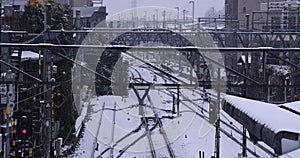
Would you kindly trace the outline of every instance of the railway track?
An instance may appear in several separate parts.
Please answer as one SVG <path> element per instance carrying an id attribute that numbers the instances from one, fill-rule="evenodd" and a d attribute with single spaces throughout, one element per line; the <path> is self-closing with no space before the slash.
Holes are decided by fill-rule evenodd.
<path id="1" fill-rule="evenodd" d="M 142 121 L 144 124 L 146 136 L 147 136 L 150 148 L 151 153 L 153 158 L 156 158 L 156 154 L 155 149 L 153 143 L 153 141 L 151 137 L 151 132 L 148 126 L 148 119 L 144 116 L 146 115 L 143 115 L 142 120 Z"/>
<path id="2" fill-rule="evenodd" d="M 145 137 L 147 137 L 150 148 L 150 151 L 153 158 L 154 158 L 158 157 L 156 155 L 155 147 L 152 140 L 151 135 L 152 131 L 153 131 L 158 127 L 161 134 L 162 134 L 167 146 L 171 156 L 173 158 L 175 157 L 174 153 L 170 145 L 170 142 L 167 137 L 165 130 L 163 129 L 163 125 L 160 119 L 156 114 L 155 117 L 155 124 L 150 128 L 148 125 L 148 121 L 149 121 L 147 117 L 143 115 L 141 119 L 141 124 L 135 129 L 125 135 L 120 139 L 116 141 L 113 145 L 107 148 L 103 151 L 101 153 L 98 157 L 98 158 L 102 157 L 105 153 L 109 151 L 109 150 L 112 151 L 114 147 L 116 147 L 121 141 L 125 141 L 128 137 L 136 133 L 142 129 L 143 126 L 145 129 L 144 133 L 133 141 L 127 145 L 123 148 L 119 150 L 119 154 L 115 157 L 121 157 L 128 149 L 134 145 L 139 141 Z M 142 76 L 140 73 L 136 68 L 132 67 L 138 76 L 139 77 L 135 77 L 133 72 L 131 72 L 132 80 L 139 83 L 143 82 L 150 83 L 142 78 Z M 111 110 L 113 109 L 109 109 L 107 110 Z"/>
<path id="3" fill-rule="evenodd" d="M 203 119 L 208 122 L 208 118 L 209 119 L 204 113 L 208 114 L 208 110 L 200 106 L 193 102 L 181 93 L 182 98 L 197 107 L 200 111 L 201 109 L 201 114 L 190 107 L 186 104 L 182 102 L 182 104 L 194 112 L 195 114 Z M 239 140 L 232 136 L 232 134 L 226 131 L 224 128 L 220 127 L 220 131 L 233 141 L 241 146 L 243 146 L 243 145 Z M 172 83 L 176 83 L 173 78 L 168 77 L 164 76 L 161 74 L 152 69 L 149 69 L 152 67 L 148 65 L 146 66 L 141 67 L 147 69 L 150 71 L 151 71 L 160 77 L 161 77 L 168 80 L 174 82 Z M 255 145 L 267 154 L 272 157 L 276 157 L 276 155 L 268 149 L 260 144 L 255 144 Z M 220 122 L 227 126 L 229 128 L 236 132 L 241 137 L 245 134 L 241 133 L 243 132 L 233 127 L 225 121 L 220 119 Z M 246 146 L 247 151 L 251 153 L 253 156 L 260 157 L 255 151 L 247 147 Z M 169 93 L 170 97 L 174 92 L 170 90 L 167 89 L 167 90 L 170 94 Z M 204 91 L 201 91 L 199 88 L 199 94 L 204 94 Z M 212 97 L 216 97 L 216 96 L 210 93 L 207 93 Z M 247 136 L 246 135 L 247 140 L 252 142 L 252 140 Z M 169 151 L 171 151 L 169 146 L 167 145 Z M 168 95 L 165 91 L 164 93 Z M 164 138 L 165 140 L 165 135 Z"/>
<path id="4" fill-rule="evenodd" d="M 168 150 L 169 153 L 171 158 L 175 158 L 175 155 L 173 149 L 172 150 L 171 144 L 167 136 L 166 132 L 163 127 L 163 123 L 162 123 L 160 118 L 159 117 L 155 109 L 150 96 L 148 95 L 147 97 L 152 107 L 151 107 L 153 111 L 153 112 L 158 124 L 160 133 L 161 133 L 167 146 Z"/>
<path id="5" fill-rule="evenodd" d="M 128 149 L 138 141 L 144 137 L 147 136 L 150 148 L 150 151 L 153 158 L 156 158 L 156 153 L 155 148 L 153 144 L 153 141 L 151 137 L 151 133 L 157 126 L 158 124 L 159 131 L 162 135 L 163 137 L 169 152 L 171 158 L 175 158 L 175 155 L 171 146 L 171 144 L 167 136 L 166 132 L 163 127 L 163 122 L 162 124 L 161 119 L 156 112 L 153 104 L 149 95 L 147 95 L 147 97 L 151 105 L 151 107 L 150 107 L 153 111 L 155 119 L 155 125 L 151 128 L 148 127 L 148 118 L 143 115 L 142 118 L 142 124 L 144 124 L 145 128 L 145 133 L 139 137 L 127 146 L 121 150 L 121 151 L 118 157 L 119 157 Z M 149 82 L 145 80 L 144 80 L 144 82 Z M 137 70 L 138 74 L 141 74 L 138 72 Z M 141 77 L 141 75 L 138 76 Z M 137 81 L 140 82 L 142 81 Z"/>
<path id="6" fill-rule="evenodd" d="M 235 127 L 234 127 L 225 121 L 221 119 L 220 118 L 220 122 L 228 127 L 232 130 L 239 134 L 240 137 L 244 136 L 243 132 L 239 130 Z M 255 145 L 270 156 L 272 157 L 276 157 L 278 155 L 276 155 L 268 149 L 260 144 L 255 144 Z M 242 146 L 243 146 L 236 138 L 232 137 L 233 136 L 224 129 L 225 128 L 220 127 L 221 132 L 223 133 L 230 138 L 235 142 Z M 197 115 L 201 117 L 205 120 L 208 121 L 209 118 L 204 115 L 199 113 L 196 111 L 194 111 Z M 252 150 L 247 147 L 246 147 L 246 148 L 249 152 L 255 156 L 259 157 L 261 157 Z M 207 109 L 203 109 L 203 107 L 200 107 L 196 104 L 192 102 L 191 103 L 193 104 L 199 108 L 200 108 L 203 113 L 203 111 L 208 114 L 208 110 Z M 247 140 L 253 142 L 250 138 L 251 137 L 246 136 Z M 186 106 L 188 105 L 184 104 L 182 104 Z M 190 109 L 192 109 L 191 107 Z"/>
<path id="7" fill-rule="evenodd" d="M 99 135 L 101 125 L 102 121 L 103 113 L 105 107 L 105 103 L 103 103 L 101 112 L 100 113 L 100 117 L 97 130 L 96 135 L 95 139 L 94 137 L 93 145 L 93 149 L 95 149 L 97 145 L 98 144 L 97 139 Z M 90 158 L 94 158 L 95 156 L 94 157 L 95 151 L 96 150 L 92 150 L 92 152 Z"/>
<path id="8" fill-rule="evenodd" d="M 153 104 L 149 95 L 146 95 L 151 105 L 151 109 L 153 110 L 155 121 L 153 126 L 151 127 L 148 126 L 149 120 L 144 114 L 141 118 L 141 122 L 136 128 L 129 132 L 119 139 L 115 141 L 115 143 L 105 149 L 101 153 L 98 158 L 103 157 L 105 153 L 109 151 L 113 151 L 114 149 L 120 142 L 125 141 L 129 137 L 136 134 L 144 128 L 145 131 L 135 139 L 129 143 L 124 147 L 120 149 L 118 155 L 114 155 L 110 154 L 111 157 L 120 157 L 130 148 L 136 144 L 144 138 L 147 137 L 151 155 L 154 158 L 158 157 L 156 152 L 154 143 L 152 139 L 152 133 L 156 129 L 158 129 L 164 140 L 167 149 L 171 158 L 175 158 L 176 157 L 173 149 L 172 148 L 171 143 L 168 137 L 167 133 L 164 128 L 164 125 L 160 117 L 155 110 L 159 110 L 171 113 L 172 111 L 164 109 L 156 108 Z M 191 100 L 182 93 L 180 92 L 182 99 L 181 104 L 190 110 L 194 113 L 199 117 L 208 122 L 207 113 L 208 115 L 208 110 L 198 105 L 193 101 L 199 101 L 204 99 L 200 97 L 196 100 Z M 145 65 L 139 67 L 147 70 L 147 71 L 151 72 L 155 75 L 163 80 L 167 80 L 167 81 L 175 84 L 183 80 L 181 80 L 171 74 L 166 74 L 161 72 L 160 68 L 154 66 L 148 63 L 148 64 L 144 63 Z M 131 66 L 132 71 L 131 74 L 131 83 L 147 83 L 151 84 L 153 82 L 148 80 L 144 79 L 142 74 L 135 67 Z M 233 141 L 241 146 L 244 145 L 236 137 L 232 135 L 232 133 L 227 131 L 225 128 L 221 127 L 220 130 L 221 132 Z M 220 122 L 226 126 L 230 129 L 236 132 L 239 136 L 243 136 L 243 133 L 238 129 L 229 123 L 221 119 Z M 260 144 L 256 144 L 256 146 L 270 156 L 274 157 L 275 155 L 269 150 Z M 164 93 L 171 97 L 175 92 L 171 89 L 167 88 L 161 93 Z M 211 93 L 205 92 L 199 88 L 196 91 L 197 94 L 202 95 L 205 93 L 213 97 L 217 97 Z M 255 152 L 255 151 L 247 147 L 246 150 L 254 156 L 259 157 L 261 156 Z M 123 110 L 121 109 L 114 109 L 104 108 L 101 110 Z M 195 107 L 192 107 L 184 102 L 186 101 Z M 248 136 L 246 140 L 251 140 Z M 193 108 L 196 107 L 197 109 Z"/>

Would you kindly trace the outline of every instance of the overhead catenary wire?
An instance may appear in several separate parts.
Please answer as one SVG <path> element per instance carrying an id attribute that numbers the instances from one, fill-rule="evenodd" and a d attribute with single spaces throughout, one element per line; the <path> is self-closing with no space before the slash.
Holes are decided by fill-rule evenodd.
<path id="1" fill-rule="evenodd" d="M 44 82 L 38 78 L 37 78 L 22 70 L 6 62 L 2 60 L 0 60 L 1 63 L 19 72 L 32 79 L 40 83 Z"/>
<path id="2" fill-rule="evenodd" d="M 188 105 L 182 102 L 182 106 L 183 105 L 189 109 L 198 116 L 202 118 L 203 118 L 203 120 L 207 121 L 207 123 L 209 118 L 203 114 L 201 114 L 194 109 Z M 240 142 L 229 133 L 221 127 L 220 128 L 221 132 L 227 136 L 235 142 L 242 146 L 243 146 L 241 142 Z M 276 157 L 276 155 L 266 148 L 259 144 L 254 144 L 269 155 L 273 157 Z M 243 135 L 240 131 L 234 128 L 228 124 L 224 121 L 223 122 L 220 118 L 220 121 L 230 128 L 237 132 L 238 134 Z M 259 155 L 247 147 L 246 146 L 246 150 L 250 152 L 252 154 L 257 157 L 261 157 Z M 246 138 L 251 141 L 253 141 L 248 137 Z M 209 111 L 205 110 L 203 110 L 207 112 Z M 215 126 L 214 124 L 213 126 Z"/>
<path id="3" fill-rule="evenodd" d="M 171 146 L 171 144 L 167 136 L 166 132 L 163 127 L 163 122 L 162 124 L 161 120 L 153 107 L 154 107 L 154 105 L 152 101 L 150 96 L 148 94 L 147 97 L 151 105 L 151 107 L 153 111 L 153 112 L 158 124 L 160 133 L 162 134 L 165 142 L 167 146 L 168 150 L 169 153 L 171 158 L 175 158 L 175 155 L 173 150 Z"/>
<path id="4" fill-rule="evenodd" d="M 192 111 L 198 116 L 199 116 L 205 120 L 208 121 L 208 117 L 203 114 L 201 114 L 196 111 L 192 108 L 186 104 L 182 102 L 182 104 Z M 241 143 L 235 138 L 225 130 L 224 129 L 220 127 L 221 132 L 226 135 L 230 138 L 235 142 L 240 145 L 243 146 L 243 144 Z M 277 156 L 274 154 L 270 151 L 264 147 L 259 144 L 257 146 L 269 155 L 272 156 Z M 238 134 L 243 135 L 243 133 L 231 126 L 228 126 L 228 124 L 224 121 L 220 119 L 220 121 L 229 127 L 230 128 L 237 132 Z M 257 153 L 250 149 L 246 146 L 245 146 L 247 151 L 248 151 L 253 155 L 257 157 L 259 157 Z M 188 101 L 193 104 L 193 105 L 198 107 L 198 105 L 190 100 L 189 99 L 185 99 Z M 201 107 L 200 108 L 207 113 L 209 112 Z M 168 90 L 166 90 L 170 93 L 172 93 L 172 91 Z M 185 97 L 184 94 L 183 95 L 180 91 L 181 95 L 181 96 Z M 251 140 L 248 136 L 247 139 L 251 141 Z M 209 95 L 214 95 L 212 94 L 211 94 Z M 236 125 L 235 128 L 237 128 Z"/>
<path id="5" fill-rule="evenodd" d="M 122 149 L 120 150 L 120 154 L 117 156 L 120 157 L 125 153 L 125 151 L 135 144 L 141 139 L 146 136 L 148 135 L 144 133 L 144 134 L 140 136 L 135 140 L 126 146 Z M 221 132 L 223 133 L 230 138 L 235 142 L 241 145 L 243 145 L 240 142 L 229 133 L 223 129 L 221 127 Z M 188 105 L 183 103 L 184 105 L 188 107 L 188 109 L 189 109 L 198 116 L 202 117 L 203 118 L 207 121 L 208 119 L 209 118 L 204 115 L 200 114 L 196 111 L 195 112 L 194 108 L 189 107 Z M 259 155 L 254 151 L 248 148 L 247 149 L 248 151 L 255 156 L 259 157 Z M 137 129 L 133 131 L 132 132 L 137 132 L 135 131 L 140 129 L 139 128 L 139 126 Z M 129 135 L 132 134 L 131 132 L 129 133 L 125 135 L 127 136 Z M 122 140 L 118 140 L 118 142 L 124 140 L 125 138 L 120 139 Z M 267 154 L 269 154 L 273 156 L 274 156 L 274 153 L 273 155 L 271 151 L 270 153 Z M 112 110 L 114 109 L 110 109 L 108 107 L 106 110 Z M 109 147 L 108 149 L 104 151 L 104 152 L 110 149 Z M 257 146 L 260 148 L 261 148 L 261 146 Z M 114 144 L 114 147 L 116 144 L 118 143 Z M 115 112 L 117 110 L 116 108 Z M 230 128 L 232 128 L 231 125 Z M 238 131 L 237 128 L 236 130 Z M 102 109 L 104 110 L 106 109 Z M 150 130 L 151 132 L 151 129 Z"/>

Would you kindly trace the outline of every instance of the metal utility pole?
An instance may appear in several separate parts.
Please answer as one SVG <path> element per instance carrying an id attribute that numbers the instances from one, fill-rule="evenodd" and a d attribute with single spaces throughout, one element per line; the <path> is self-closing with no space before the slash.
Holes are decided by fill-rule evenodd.
<path id="1" fill-rule="evenodd" d="M 144 16 L 144 27 L 147 28 L 147 11 L 144 11 L 145 15 Z"/>
<path id="2" fill-rule="evenodd" d="M 246 133 L 247 129 L 243 126 L 243 132 L 242 130 L 243 134 L 243 143 L 242 141 L 243 146 L 242 151 L 242 155 L 243 157 L 247 157 L 247 152 L 246 147 L 247 149 L 247 144 Z"/>
<path id="3" fill-rule="evenodd" d="M 100 129 L 102 121 L 103 114 L 105 106 L 105 103 L 103 103 L 102 106 L 100 113 L 100 118 L 98 124 L 97 130 L 94 140 L 93 144 L 93 148 L 92 152 L 90 156 L 90 158 L 94 158 L 95 157 L 94 152 L 95 154 L 95 150 L 99 150 L 97 149 L 98 143 L 99 142 L 97 142 L 100 131 Z"/>
<path id="4" fill-rule="evenodd" d="M 298 18 L 297 23 L 297 30 L 299 33 L 299 26 L 300 28 L 299 21 L 299 17 L 300 19 L 299 14 L 299 1 L 297 4 L 297 20 Z"/>
<path id="5" fill-rule="evenodd" d="M 156 15 L 154 13 L 152 16 L 153 24 L 153 28 L 156 28 Z"/>
<path id="6" fill-rule="evenodd" d="M 267 15 L 266 22 L 267 30 L 269 31 L 270 30 L 269 27 L 269 17 L 270 5 L 270 1 L 268 0 L 267 3 Z M 252 27 L 253 27 L 253 26 L 252 25 Z"/>
<path id="7" fill-rule="evenodd" d="M 11 118 L 10 118 L 12 110 L 13 107 L 10 107 L 12 102 L 11 103 L 14 94 L 13 93 L 13 84 L 11 83 L 9 83 L 7 87 L 7 93 L 6 98 L 7 96 L 6 102 L 7 100 L 6 113 L 6 133 L 5 138 L 6 136 L 6 142 L 5 157 L 8 158 L 10 157 L 10 147 L 11 135 L 10 123 Z M 15 77 L 14 73 L 10 70 L 8 70 L 6 75 L 5 76 L 6 81 L 11 82 L 13 82 L 15 78 Z"/>
<path id="8" fill-rule="evenodd" d="M 243 132 L 242 130 L 243 134 L 242 143 L 243 144 L 242 149 L 242 155 L 243 157 L 247 157 L 247 139 L 246 134 L 247 130 L 245 126 L 243 126 Z M 245 72 L 243 72 L 246 77 L 247 74 L 248 65 L 249 61 L 248 58 L 248 54 L 246 54 L 245 57 L 244 67 L 243 71 Z M 244 84 L 243 95 L 246 99 L 247 94 L 246 83 L 247 81 L 245 77 L 244 79 Z"/>
<path id="9" fill-rule="evenodd" d="M 112 128 L 111 139 L 111 143 L 113 146 L 114 140 L 115 131 L 116 117 L 116 103 L 114 103 L 113 118 Z M 113 154 L 114 148 L 112 147 L 110 151 L 110 158 L 113 158 L 114 156 L 114 152 Z"/>
<path id="10" fill-rule="evenodd" d="M 180 106 L 180 88 L 178 84 L 177 86 L 177 101 L 176 99 L 177 103 L 176 101 L 177 105 L 177 117 L 181 116 L 180 115 L 180 108 L 179 110 Z"/>
<path id="11" fill-rule="evenodd" d="M 43 122 L 42 127 L 43 125 L 42 132 L 43 130 L 42 136 L 43 140 L 44 152 L 43 150 L 44 156 L 46 158 L 50 158 L 51 156 L 51 146 L 50 148 L 51 140 L 51 105 L 50 107 L 51 101 L 51 91 L 47 91 L 51 88 L 49 85 L 45 84 L 43 87 L 43 91 L 46 92 L 43 97 L 44 97 L 45 102 L 46 103 L 42 104 L 42 108 L 44 119 L 43 117 Z M 45 83 L 50 82 L 51 76 L 51 69 L 49 63 L 50 63 L 49 58 L 50 60 L 50 55 L 47 51 L 49 50 L 44 49 L 43 52 L 43 67 L 42 78 Z"/>
<path id="12" fill-rule="evenodd" d="M 6 110 L 6 136 L 5 134 L 6 140 L 6 146 L 5 153 L 5 157 L 8 158 L 10 157 L 10 139 L 11 141 L 10 136 L 11 136 L 10 133 L 11 132 L 10 129 L 9 125 L 10 123 L 10 114 L 9 105 L 7 105 Z M 7 101 L 8 103 L 8 100 Z"/>
<path id="13" fill-rule="evenodd" d="M 137 5 L 137 0 L 131 0 L 131 6 L 132 12 L 131 10 L 132 18 L 132 22 L 134 27 L 137 26 L 138 28 L 138 25 L 136 21 L 136 25 L 134 24 L 135 22 L 135 18 L 137 20 L 137 9 L 136 11 Z"/>
<path id="14" fill-rule="evenodd" d="M 148 94 L 150 90 L 151 86 L 150 85 L 147 89 L 143 89 L 145 90 L 145 92 L 143 96 L 140 96 L 139 92 L 138 94 L 138 90 L 134 85 L 130 86 L 134 89 L 133 90 L 137 97 L 139 104 L 139 115 L 142 115 L 140 116 L 144 115 L 144 108 L 145 104 L 144 101 Z"/>
<path id="15" fill-rule="evenodd" d="M 220 88 L 221 84 L 220 83 L 221 79 L 220 74 L 221 72 L 219 67 L 218 69 L 218 76 L 217 85 L 218 83 L 217 88 L 217 109 L 216 107 L 217 113 L 216 127 L 215 136 L 215 147 L 216 151 L 215 152 L 215 156 L 216 158 L 220 158 L 220 108 L 221 110 L 220 101 Z"/>
<path id="16" fill-rule="evenodd" d="M 177 24 L 179 24 L 179 14 L 180 12 L 179 7 L 175 7 L 175 8 L 177 11 L 177 18 L 175 20 L 175 28 L 177 28 Z"/>
<path id="17" fill-rule="evenodd" d="M 2 43 L 2 0 L 0 2 L 0 43 Z M 0 49 L 0 60 L 2 60 L 2 46 Z M 2 66 L 1 65 L 3 64 L 0 64 L 0 75 L 2 72 Z"/>
<path id="18" fill-rule="evenodd" d="M 158 9 L 155 9 L 156 13 L 156 28 L 160 27 L 159 26 L 159 22 L 158 17 L 159 19 L 158 14 Z"/>
<path id="19" fill-rule="evenodd" d="M 246 29 L 248 32 L 249 28 L 249 14 L 247 14 L 245 15 L 246 19 Z"/>
<path id="20" fill-rule="evenodd" d="M 42 106 L 42 111 L 44 118 L 42 125 L 42 134 L 44 150 L 44 156 L 45 158 L 49 158 L 54 157 L 54 142 L 51 140 L 55 140 L 54 139 L 52 135 L 52 117 L 53 101 L 52 86 L 50 85 L 45 84 L 43 87 L 43 91 L 46 92 L 43 97 L 45 102 Z M 50 64 L 52 63 L 50 59 L 51 59 L 50 51 L 45 48 L 44 50 L 43 48 L 43 59 L 42 76 L 42 80 L 46 83 L 51 82 L 52 76 L 52 69 Z M 49 5 L 45 5 L 44 8 L 44 30 L 48 29 L 50 22 L 48 18 L 50 15 L 51 6 Z"/>
<path id="21" fill-rule="evenodd" d="M 264 87 L 262 98 L 263 97 L 262 99 L 267 101 L 268 103 L 269 101 L 269 93 L 268 93 L 269 91 L 269 87 L 266 85 L 270 84 L 268 82 L 266 71 L 267 54 L 267 52 L 265 51 L 263 51 L 263 56 L 262 61 L 263 59 L 262 67 L 263 75 L 262 73 L 263 81 L 263 85 L 265 85 L 265 89 Z"/>
<path id="22" fill-rule="evenodd" d="M 163 16 L 163 28 L 166 28 L 166 11 L 165 10 L 162 12 Z"/>
<path id="23" fill-rule="evenodd" d="M 185 16 L 186 10 L 184 8 L 183 13 L 183 26 L 185 26 Z"/>
<path id="24" fill-rule="evenodd" d="M 195 2 L 192 0 L 188 2 L 191 3 L 192 3 L 192 27 L 194 30 L 194 21 L 195 17 L 194 13 L 195 7 Z"/>
<path id="25" fill-rule="evenodd" d="M 54 133 L 54 107 L 55 109 L 54 104 L 54 87 L 51 83 L 51 109 L 50 107 L 51 112 L 50 116 L 51 124 L 51 140 L 50 153 L 51 157 L 54 157 L 54 151 L 55 145 L 54 138 L 55 140 Z M 55 81 L 54 74 L 53 66 L 54 68 L 53 56 L 51 56 L 51 60 L 50 75 L 50 82 Z"/>

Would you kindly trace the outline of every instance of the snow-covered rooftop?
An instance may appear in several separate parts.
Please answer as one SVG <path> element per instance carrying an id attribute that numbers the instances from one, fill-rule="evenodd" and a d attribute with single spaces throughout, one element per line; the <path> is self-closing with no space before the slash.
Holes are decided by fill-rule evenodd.
<path id="1" fill-rule="evenodd" d="M 286 110 L 279 108 L 277 105 L 248 99 L 243 98 L 229 95 L 227 95 L 224 99 L 235 107 L 241 111 L 245 113 L 255 120 L 262 124 L 264 124 L 275 132 L 284 131 L 288 131 L 298 133 L 300 133 L 300 126 L 299 128 L 300 117 L 297 115 Z"/>
<path id="2" fill-rule="evenodd" d="M 38 59 L 39 58 L 39 54 L 35 52 L 29 51 L 22 51 L 22 54 L 21 58 L 24 59 Z M 42 55 L 41 56 L 42 58 Z"/>
<path id="3" fill-rule="evenodd" d="M 292 102 L 284 104 L 283 105 L 292 109 L 296 111 L 300 112 L 300 101 L 294 101 L 296 102 Z"/>

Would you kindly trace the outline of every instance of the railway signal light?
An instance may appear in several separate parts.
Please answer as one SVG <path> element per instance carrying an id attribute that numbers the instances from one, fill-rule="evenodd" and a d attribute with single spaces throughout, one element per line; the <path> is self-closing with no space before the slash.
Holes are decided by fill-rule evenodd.
<path id="1" fill-rule="evenodd" d="M 27 135 L 27 129 L 25 128 L 24 127 L 21 131 L 21 133 L 25 135 L 26 133 Z"/>
<path id="2" fill-rule="evenodd" d="M 211 101 L 209 105 L 209 122 L 213 124 L 217 119 L 218 110 L 217 107 L 218 106 L 216 101 Z"/>
<path id="3" fill-rule="evenodd" d="M 30 138 L 30 136 L 31 120 L 30 119 L 28 115 L 29 114 L 23 114 L 18 120 L 18 127 L 17 125 L 19 139 L 23 140 L 30 139 L 29 136 Z"/>
<path id="4" fill-rule="evenodd" d="M 20 129 L 21 137 L 24 138 L 25 138 L 26 134 L 27 136 L 28 130 L 26 125 L 27 123 L 27 118 L 24 114 L 20 119 L 20 123 L 19 121 L 20 125 L 19 123 L 20 127 L 19 125 Z"/>

